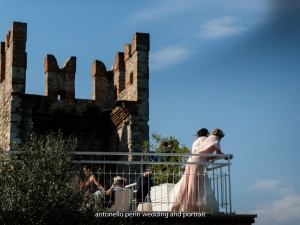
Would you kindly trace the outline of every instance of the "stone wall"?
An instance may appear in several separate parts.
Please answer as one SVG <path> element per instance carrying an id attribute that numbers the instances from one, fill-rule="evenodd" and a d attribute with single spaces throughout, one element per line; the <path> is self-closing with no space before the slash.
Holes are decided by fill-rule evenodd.
<path id="1" fill-rule="evenodd" d="M 11 31 L 7 34 L 5 42 L 1 42 L 0 59 L 0 63 L 1 67 L 0 72 L 0 102 L 1 106 L 0 117 L 0 139 L 1 147 L 5 149 L 9 149 L 10 143 L 13 142 L 21 143 L 21 140 L 19 136 L 19 132 L 21 128 L 22 114 L 22 109 L 23 95 L 25 92 L 25 87 L 27 58 L 26 51 L 27 28 L 27 24 L 14 22 Z"/>
<path id="2" fill-rule="evenodd" d="M 149 57 L 149 34 L 143 33 L 136 33 L 131 44 L 125 44 L 125 53 L 120 52 L 116 55 L 114 64 L 109 71 L 100 60 L 95 60 L 92 64 L 92 74 L 93 86 L 92 99 L 87 100 L 75 98 L 76 57 L 71 56 L 60 69 L 55 56 L 47 54 L 44 61 L 44 71 L 46 76 L 45 89 L 45 96 L 25 94 L 25 90 L 27 58 L 26 49 L 27 23 L 14 22 L 12 27 L 7 36 L 5 42 L 1 42 L 0 51 L 0 147 L 9 151 L 11 142 L 23 143 L 25 134 L 32 130 L 43 135 L 51 130 L 56 131 L 60 130 L 66 135 L 72 135 L 78 139 L 77 151 L 130 151 L 138 152 L 142 151 L 142 142 L 149 139 L 149 69 L 148 65 Z"/>
<path id="3" fill-rule="evenodd" d="M 120 133 L 125 129 L 128 133 L 128 150 L 134 152 L 138 151 L 141 147 L 138 143 L 131 141 L 137 139 L 148 140 L 149 132 L 143 132 L 149 129 L 148 125 L 149 115 L 149 102 L 144 100 L 149 98 L 149 66 L 148 66 L 150 46 L 149 39 L 149 34 L 140 33 L 136 33 L 131 44 L 126 44 L 124 48 L 124 54 L 120 53 L 116 54 L 115 63 L 113 67 L 115 77 L 121 74 L 121 78 L 115 80 L 115 84 L 117 91 L 117 98 L 118 102 L 128 109 L 130 118 L 119 124 L 118 131 Z M 132 104 L 133 101 L 136 104 Z"/>

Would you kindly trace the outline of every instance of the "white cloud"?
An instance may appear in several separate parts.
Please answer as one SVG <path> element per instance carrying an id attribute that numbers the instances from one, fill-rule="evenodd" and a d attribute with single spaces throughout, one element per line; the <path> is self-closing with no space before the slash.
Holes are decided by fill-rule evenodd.
<path id="1" fill-rule="evenodd" d="M 281 225 L 285 224 L 294 225 L 299 224 L 300 216 L 300 196 L 298 195 L 289 195 L 277 200 L 272 202 L 268 202 L 261 204 L 255 209 L 249 211 L 250 214 L 257 214 L 256 223 L 263 225 L 269 225 L 267 224 L 277 225 Z"/>
<path id="2" fill-rule="evenodd" d="M 295 193 L 294 189 L 291 187 L 286 187 L 284 188 L 280 188 L 278 193 L 282 194 L 283 195 L 294 195 Z"/>
<path id="3" fill-rule="evenodd" d="M 157 70 L 180 62 L 185 60 L 189 57 L 191 53 L 190 50 L 184 47 L 176 45 L 172 46 L 169 46 L 155 53 L 151 54 L 150 59 L 150 66 L 151 70 Z"/>
<path id="4" fill-rule="evenodd" d="M 204 23 L 200 26 L 200 32 L 199 36 L 205 39 L 219 39 L 224 38 L 229 36 L 238 35 L 243 33 L 249 29 L 236 24 L 240 21 L 239 20 L 235 18 L 230 16 L 225 16 L 227 17 L 223 17 L 211 20 Z"/>
<path id="5" fill-rule="evenodd" d="M 281 183 L 282 179 L 278 178 L 280 179 L 270 180 L 262 180 L 260 179 L 254 183 L 254 184 L 249 187 L 249 189 L 264 190 L 274 191 L 278 189 L 278 185 Z"/>
<path id="6" fill-rule="evenodd" d="M 269 225 L 267 224 L 277 225 L 281 225 L 285 224 L 294 225 L 299 224 L 300 216 L 300 197 L 295 191 L 293 187 L 280 187 L 283 183 L 283 178 L 281 178 L 270 180 L 262 180 L 260 179 L 248 188 L 260 191 L 270 191 L 276 194 L 277 199 L 272 201 L 268 201 L 260 204 L 254 209 L 249 211 L 248 213 L 253 214 L 257 214 L 257 218 L 255 219 L 256 223 L 263 225 Z"/>

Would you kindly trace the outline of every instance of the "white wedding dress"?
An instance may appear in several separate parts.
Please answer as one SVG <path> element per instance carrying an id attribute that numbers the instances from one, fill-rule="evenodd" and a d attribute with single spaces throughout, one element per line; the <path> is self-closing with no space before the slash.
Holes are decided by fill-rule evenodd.
<path id="1" fill-rule="evenodd" d="M 169 211 L 198 211 L 210 213 L 214 213 L 219 212 L 219 208 L 218 203 L 215 197 L 214 192 L 211 187 L 210 183 L 206 169 L 206 165 L 192 164 L 187 164 L 185 171 L 180 181 L 177 183 L 169 194 L 169 202 L 171 203 L 169 206 Z M 211 153 L 210 147 L 213 145 L 220 149 L 219 139 L 216 136 L 212 135 L 207 138 L 203 140 L 201 144 L 197 146 L 195 150 L 192 149 L 193 153 L 201 154 L 212 154 L 214 150 Z M 188 162 L 206 162 L 208 158 L 201 156 L 191 156 L 188 160 Z M 194 149 L 194 143 L 193 146 Z"/>
<path id="2" fill-rule="evenodd" d="M 198 194 L 195 195 L 199 198 L 192 201 L 195 202 L 196 207 L 197 211 L 199 211 L 209 213 L 215 213 L 219 212 L 219 208 L 217 200 L 216 200 L 214 192 L 210 184 L 209 178 L 206 170 L 205 169 L 204 174 L 200 175 L 199 174 Z M 172 207 L 174 203 L 176 195 L 180 192 L 180 187 L 183 181 L 184 177 L 182 177 L 180 181 L 176 184 L 169 194 L 169 202 L 172 204 L 169 204 L 169 211 L 172 211 Z M 196 211 L 194 210 L 188 210 L 188 202 L 186 196 L 187 193 L 180 193 L 180 196 L 185 195 L 185 197 L 180 199 L 180 206 L 179 211 Z"/>

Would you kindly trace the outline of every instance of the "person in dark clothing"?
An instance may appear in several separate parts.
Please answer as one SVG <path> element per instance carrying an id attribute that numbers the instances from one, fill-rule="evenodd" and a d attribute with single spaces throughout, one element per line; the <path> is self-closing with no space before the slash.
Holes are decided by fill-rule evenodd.
<path id="1" fill-rule="evenodd" d="M 137 202 L 144 202 L 147 195 L 150 191 L 150 188 L 153 184 L 152 179 L 152 175 L 153 175 L 148 167 L 148 166 L 149 165 L 144 162 L 149 161 L 149 157 L 148 159 L 149 156 L 145 156 L 142 160 L 143 163 L 141 164 L 140 171 L 141 171 L 139 175 L 136 180 L 137 185 L 136 190 L 137 188 L 136 197 Z M 152 159 L 150 159 L 150 160 L 154 160 Z"/>
<path id="2" fill-rule="evenodd" d="M 152 185 L 152 181 L 151 176 L 152 178 L 152 172 L 151 174 L 150 170 L 146 169 L 145 172 L 139 175 L 136 181 L 137 185 L 137 195 L 136 193 L 137 202 L 144 202 L 146 197 L 149 192 L 150 188 Z"/>

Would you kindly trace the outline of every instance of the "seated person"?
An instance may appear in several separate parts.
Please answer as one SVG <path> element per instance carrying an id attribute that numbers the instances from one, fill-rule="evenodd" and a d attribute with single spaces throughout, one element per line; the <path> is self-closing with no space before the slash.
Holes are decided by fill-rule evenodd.
<path id="1" fill-rule="evenodd" d="M 87 176 L 87 182 L 86 180 L 85 187 L 86 193 L 87 195 L 92 194 L 97 190 L 97 188 L 103 191 L 105 190 L 101 184 L 99 183 L 98 182 L 95 176 L 91 172 L 91 165 L 88 164 L 83 167 L 83 171 L 84 171 L 86 178 Z"/>
<path id="2" fill-rule="evenodd" d="M 99 190 L 103 191 L 105 190 L 103 186 L 97 181 L 96 176 L 91 173 L 91 166 L 92 165 L 88 164 L 84 166 L 83 165 L 83 170 L 87 179 L 85 183 L 83 181 L 80 175 L 81 174 L 78 174 L 76 179 L 78 180 L 79 178 L 80 182 L 80 188 L 81 190 L 85 190 L 84 199 L 84 201 L 80 209 L 80 210 L 84 210 L 87 205 L 88 207 L 88 202 L 90 198 L 91 195 L 97 191 L 97 189 L 101 189 Z"/>
<path id="3" fill-rule="evenodd" d="M 125 185 L 127 181 L 127 179 L 125 178 L 119 177 L 121 176 L 117 176 L 113 178 L 115 179 L 114 180 L 112 185 L 111 188 L 106 191 L 105 192 L 105 204 L 108 208 L 109 207 L 114 203 L 114 195 L 116 191 L 120 191 L 125 190 Z"/>

